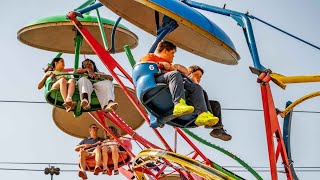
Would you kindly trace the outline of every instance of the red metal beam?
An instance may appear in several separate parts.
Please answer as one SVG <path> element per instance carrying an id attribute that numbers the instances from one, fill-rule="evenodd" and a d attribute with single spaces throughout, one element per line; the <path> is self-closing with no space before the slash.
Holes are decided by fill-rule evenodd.
<path id="1" fill-rule="evenodd" d="M 135 156 L 132 152 L 130 148 L 129 150 L 119 139 L 109 128 L 104 118 L 103 113 L 105 113 L 101 110 L 97 111 L 98 118 L 97 116 L 96 116 L 91 112 L 89 113 L 96 121 L 98 123 L 102 126 L 104 130 L 108 132 L 108 134 L 109 134 L 121 145 L 132 158 L 136 157 Z"/>
<path id="2" fill-rule="evenodd" d="M 202 159 L 206 162 L 204 163 L 212 167 L 212 163 L 209 160 L 200 150 L 200 149 L 197 148 L 191 141 L 182 131 L 180 128 L 176 127 L 175 126 L 176 131 L 180 134 L 182 138 L 184 138 L 187 143 L 195 150 L 195 153 L 200 155 Z"/>
<path id="3" fill-rule="evenodd" d="M 150 120 L 144 110 L 140 105 L 138 101 L 132 96 L 127 88 L 123 83 L 119 77 L 115 72 L 116 68 L 122 72 L 127 78 L 133 84 L 132 78 L 116 61 L 104 48 L 76 18 L 76 14 L 73 12 L 68 13 L 68 17 L 74 25 L 94 51 L 123 90 L 133 104 L 145 120 L 150 124 Z M 122 128 L 129 134 L 136 139 L 141 143 L 147 147 L 150 148 L 150 147 L 160 149 L 159 147 L 147 141 L 139 135 L 135 135 L 133 130 L 129 127 L 113 112 L 106 114 L 102 111 L 98 113 L 99 119 L 92 113 L 90 113 L 96 120 L 105 130 L 109 132 L 104 120 L 102 120 L 105 115 L 113 122 L 118 126 Z M 212 166 L 210 162 L 204 155 L 187 137 L 178 127 L 177 131 L 189 144 L 204 160 L 206 164 Z M 153 129 L 153 130 L 168 151 L 173 151 L 157 129 Z M 173 168 L 182 175 L 183 173 L 178 169 Z M 190 173 L 187 172 L 189 178 L 193 179 Z M 151 171 L 147 173 L 155 176 Z M 133 155 L 132 151 L 130 155 Z M 169 162 L 166 163 L 170 164 Z"/>
<path id="4" fill-rule="evenodd" d="M 282 135 L 278 120 L 275 106 L 273 100 L 272 93 L 270 88 L 269 81 L 265 82 L 260 83 L 264 113 L 265 124 L 267 141 L 268 147 L 269 160 L 270 164 L 271 176 L 272 180 L 278 180 L 277 172 L 277 168 L 276 166 L 279 155 L 280 153 L 282 158 L 282 159 L 287 178 L 289 180 L 293 180 L 293 176 L 292 175 L 291 170 L 289 167 L 289 162 Z M 274 145 L 274 138 L 276 138 L 277 142 L 277 149 L 275 153 Z M 268 76 L 270 75 L 265 75 Z"/>
<path id="5" fill-rule="evenodd" d="M 132 78 L 131 77 L 117 62 L 110 54 L 94 37 L 76 18 L 76 16 L 75 12 L 69 12 L 68 17 L 87 42 L 103 63 L 114 78 L 118 83 L 133 104 L 145 120 L 150 124 L 150 120 L 138 101 L 132 96 L 127 88 L 123 83 L 119 77 L 115 72 L 115 68 L 117 68 L 127 77 L 129 81 L 133 84 Z M 153 129 L 153 130 L 159 138 L 160 140 L 166 148 L 168 150 L 172 151 L 171 147 L 168 144 L 161 135 L 156 129 Z"/>

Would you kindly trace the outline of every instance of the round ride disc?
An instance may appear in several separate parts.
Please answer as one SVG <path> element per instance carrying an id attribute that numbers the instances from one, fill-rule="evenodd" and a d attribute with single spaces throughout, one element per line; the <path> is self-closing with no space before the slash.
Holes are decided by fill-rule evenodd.
<path id="1" fill-rule="evenodd" d="M 65 14 L 60 16 L 54 16 L 43 18 L 33 22 L 19 30 L 17 34 L 17 38 L 23 43 L 36 48 L 57 52 L 69 53 L 74 54 L 75 50 L 75 45 L 74 40 L 76 33 L 74 26 L 69 20 L 67 20 Z M 128 45 L 131 49 L 135 48 L 138 44 L 138 37 L 124 26 L 119 24 L 116 31 L 115 40 L 115 52 L 120 52 L 124 51 L 122 46 Z M 101 35 L 98 22 L 97 17 L 88 15 L 84 15 L 84 18 L 79 18 L 79 20 L 102 45 L 103 43 L 102 37 Z M 107 39 L 108 45 L 111 46 L 111 38 L 112 30 L 114 26 L 115 22 L 101 17 L 101 21 L 103 25 Z M 80 51 L 81 54 L 96 54 L 84 39 Z"/>
<path id="2" fill-rule="evenodd" d="M 231 40 L 226 34 L 225 32 L 199 12 L 185 4 L 177 0 L 103 0 L 99 1 L 115 13 L 147 32 L 155 36 L 157 32 L 157 24 L 155 18 L 157 12 L 159 12 L 159 23 L 161 26 L 161 21 L 164 15 L 169 17 L 177 22 L 179 25 L 174 31 L 167 35 L 165 39 L 172 42 L 179 47 L 194 54 L 198 55 L 209 60 L 215 61 L 222 64 L 235 65 L 240 58 L 240 57 L 236 51 L 234 45 Z"/>
<path id="3" fill-rule="evenodd" d="M 52 116 L 55 124 L 59 128 L 64 132 L 72 136 L 79 138 L 84 138 L 89 137 L 89 132 L 88 130 L 90 125 L 94 123 L 98 125 L 100 129 L 99 128 L 98 137 L 104 137 L 104 131 L 102 127 L 91 117 L 89 113 L 84 113 L 77 118 L 74 117 L 72 112 L 67 112 L 64 110 L 53 106 Z M 117 110 L 114 112 L 134 130 L 139 128 L 144 122 L 143 118 L 128 98 L 124 92 L 119 85 L 115 85 L 114 91 L 115 93 L 115 102 L 119 103 Z M 119 127 L 115 126 L 113 122 L 106 118 L 108 126 L 112 126 L 116 127 L 121 135 L 127 134 Z M 135 93 L 134 90 L 128 88 L 132 96 L 135 97 Z"/>
<path id="4" fill-rule="evenodd" d="M 168 175 L 164 177 L 158 178 L 161 180 L 181 180 L 181 178 L 179 174 L 170 174 L 172 175 Z"/>

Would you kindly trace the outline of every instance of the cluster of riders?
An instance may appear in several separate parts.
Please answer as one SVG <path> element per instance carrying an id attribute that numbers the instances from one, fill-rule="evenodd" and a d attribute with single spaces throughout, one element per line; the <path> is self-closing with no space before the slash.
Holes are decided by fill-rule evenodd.
<path id="1" fill-rule="evenodd" d="M 173 116 L 177 117 L 196 112 L 198 115 L 194 122 L 198 126 L 202 126 L 211 130 L 210 134 L 212 137 L 227 141 L 231 140 L 232 136 L 227 134 L 222 123 L 221 108 L 219 101 L 209 100 L 207 93 L 200 84 L 204 71 L 201 67 L 194 65 L 187 68 L 179 64 L 173 64 L 174 55 L 177 49 L 173 43 L 166 41 L 160 41 L 155 52 L 146 55 L 140 59 L 140 63 L 147 62 L 153 62 L 157 64 L 162 73 L 156 75 L 154 80 L 158 83 L 164 83 L 168 85 L 172 97 L 172 101 L 174 105 Z M 38 88 L 39 89 L 46 85 L 46 81 L 50 78 L 56 77 L 51 87 L 51 90 L 58 89 L 60 92 L 64 102 L 63 105 L 67 112 L 72 111 L 78 103 L 72 100 L 73 95 L 77 86 L 80 94 L 81 106 L 82 110 L 90 110 L 91 95 L 94 90 L 102 109 L 106 113 L 116 110 L 119 105 L 115 101 L 113 77 L 99 71 L 93 61 L 89 59 L 85 59 L 82 63 L 82 67 L 76 70 L 76 74 L 84 74 L 77 81 L 69 75 L 62 71 L 65 66 L 63 58 L 54 58 L 51 64 L 52 68 L 45 72 L 44 76 L 39 83 Z M 101 172 L 110 175 L 112 174 L 108 167 L 108 152 L 111 155 L 114 166 L 113 175 L 119 174 L 118 167 L 118 158 L 119 145 L 110 137 L 103 139 L 97 136 L 98 126 L 93 123 L 89 128 L 90 137 L 84 139 L 76 146 L 75 150 L 80 152 L 80 165 L 79 176 L 83 179 L 87 179 L 86 171 L 86 159 L 94 155 L 96 165 L 93 173 L 97 175 Z M 194 83 L 184 83 L 186 76 Z M 118 135 L 116 128 L 110 127 L 114 134 Z M 184 96 L 187 90 L 189 97 Z M 101 169 L 101 162 L 103 168 Z"/>

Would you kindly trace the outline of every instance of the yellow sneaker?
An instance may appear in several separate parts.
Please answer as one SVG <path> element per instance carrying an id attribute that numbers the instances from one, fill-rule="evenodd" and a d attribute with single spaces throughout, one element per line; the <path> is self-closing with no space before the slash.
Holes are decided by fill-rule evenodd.
<path id="1" fill-rule="evenodd" d="M 187 105 L 185 100 L 181 98 L 179 103 L 174 106 L 173 115 L 174 116 L 176 117 L 192 113 L 194 111 L 194 107 L 192 106 Z"/>
<path id="2" fill-rule="evenodd" d="M 207 112 L 202 112 L 202 113 L 198 115 L 197 119 L 195 120 L 195 124 L 198 126 L 203 126 L 203 125 L 211 127 L 212 126 L 213 126 L 218 123 L 219 119 L 219 118 L 215 116 L 211 113 L 209 111 Z"/>

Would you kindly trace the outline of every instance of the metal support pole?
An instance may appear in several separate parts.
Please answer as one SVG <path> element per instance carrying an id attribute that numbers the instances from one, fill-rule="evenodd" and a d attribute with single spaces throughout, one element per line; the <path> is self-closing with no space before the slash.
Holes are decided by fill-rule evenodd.
<path id="1" fill-rule="evenodd" d="M 99 25 L 99 27 L 101 34 L 103 42 L 103 44 L 106 50 L 108 49 L 108 44 L 104 29 L 103 24 L 102 25 L 100 14 L 98 9 L 96 9 L 98 23 Z"/>
<path id="2" fill-rule="evenodd" d="M 79 66 L 79 62 L 80 50 L 83 38 L 80 33 L 79 35 L 77 31 L 77 34 L 75 38 L 75 58 L 74 69 L 74 73 L 75 73 Z"/>
<path id="3" fill-rule="evenodd" d="M 124 48 L 125 51 L 129 61 L 132 67 L 134 67 L 134 66 L 136 63 L 134 59 L 129 46 L 127 45 L 125 45 Z"/>
<path id="4" fill-rule="evenodd" d="M 283 124 L 283 135 L 285 147 L 288 155 L 288 159 L 290 163 L 290 167 L 294 180 L 299 180 L 299 179 L 294 169 L 293 162 L 291 154 L 291 147 L 290 140 L 291 130 L 292 116 L 293 112 L 291 111 L 285 116 Z M 286 108 L 292 104 L 291 100 L 286 103 Z"/>
<path id="5" fill-rule="evenodd" d="M 181 129 L 176 127 L 175 129 L 186 142 L 195 150 L 197 154 L 199 154 L 204 161 L 205 164 L 212 167 L 212 163 L 210 161 L 200 150 L 201 149 L 197 149 L 199 148 L 195 146 L 187 136 L 183 133 Z"/>
<path id="6" fill-rule="evenodd" d="M 56 58 L 60 58 L 61 57 L 63 53 L 61 52 L 60 52 L 54 57 Z"/>
<path id="7" fill-rule="evenodd" d="M 287 180 L 293 180 L 293 176 L 292 175 L 290 167 L 289 169 L 290 164 L 288 158 L 280 128 L 279 123 L 277 116 L 276 110 L 274 104 L 270 87 L 269 82 L 262 82 L 260 83 L 262 98 L 265 121 L 265 126 L 267 139 L 269 159 L 270 163 L 271 178 L 272 180 L 276 180 L 278 179 L 277 170 L 276 163 L 277 165 L 278 156 L 281 154 L 282 159 L 287 178 Z M 275 153 L 275 150 L 274 135 L 276 137 L 277 143 L 276 145 L 277 149 Z"/>
<path id="8" fill-rule="evenodd" d="M 137 109 L 143 118 L 150 124 L 150 120 L 148 116 L 146 114 L 144 110 L 140 105 L 138 101 L 132 96 L 127 88 L 116 73 L 114 68 L 116 68 L 121 72 L 122 72 L 124 76 L 128 78 L 128 79 L 133 85 L 133 81 L 131 77 L 112 57 L 108 51 L 106 51 L 92 35 L 76 18 L 77 13 L 75 12 L 69 12 L 68 17 L 72 22 L 85 39 L 89 45 L 95 52 L 106 67 L 110 73 L 118 83 L 120 86 L 124 91 L 124 92 Z M 154 131 L 161 141 L 166 148 L 168 150 L 173 151 L 157 130 L 152 130 Z"/>
<path id="9" fill-rule="evenodd" d="M 59 175 L 60 173 L 60 168 L 54 166 L 50 166 L 49 164 L 49 168 L 45 168 L 44 171 L 45 175 L 46 175 L 50 174 L 51 178 L 51 180 L 53 180 L 53 175 Z"/>
<path id="10" fill-rule="evenodd" d="M 77 10 L 78 13 L 83 14 L 91 11 L 95 9 L 99 8 L 103 6 L 103 4 L 99 2 L 100 3 L 96 3 L 84 8 L 80 9 Z"/>
<path id="11" fill-rule="evenodd" d="M 115 40 L 116 30 L 122 18 L 123 17 L 119 17 L 114 25 L 113 30 L 112 28 L 111 41 L 111 46 L 110 51 L 111 53 L 115 53 Z"/>
<path id="12" fill-rule="evenodd" d="M 157 30 L 157 35 L 156 39 L 153 43 L 151 49 L 150 47 L 149 53 L 154 53 L 155 50 L 158 44 L 164 37 L 175 29 L 179 26 L 177 22 L 171 19 L 171 18 L 169 19 L 165 17 L 164 16 L 164 20 L 170 21 L 168 22 L 170 23 L 166 25 Z"/>
<path id="13" fill-rule="evenodd" d="M 260 70 L 264 70 L 265 69 L 261 64 L 259 58 L 258 52 L 252 28 L 251 22 L 247 15 L 246 14 L 234 11 L 221 8 L 214 6 L 189 0 L 182 0 L 180 1 L 192 7 L 219 14 L 232 17 L 235 21 L 236 21 L 242 26 L 250 52 L 251 55 L 253 60 L 254 67 Z"/>
<path id="14" fill-rule="evenodd" d="M 96 0 L 89 0 L 87 1 L 82 4 L 77 8 L 76 7 L 75 11 L 79 9 L 82 9 L 88 6 L 89 5 L 93 4 L 95 1 Z"/>

